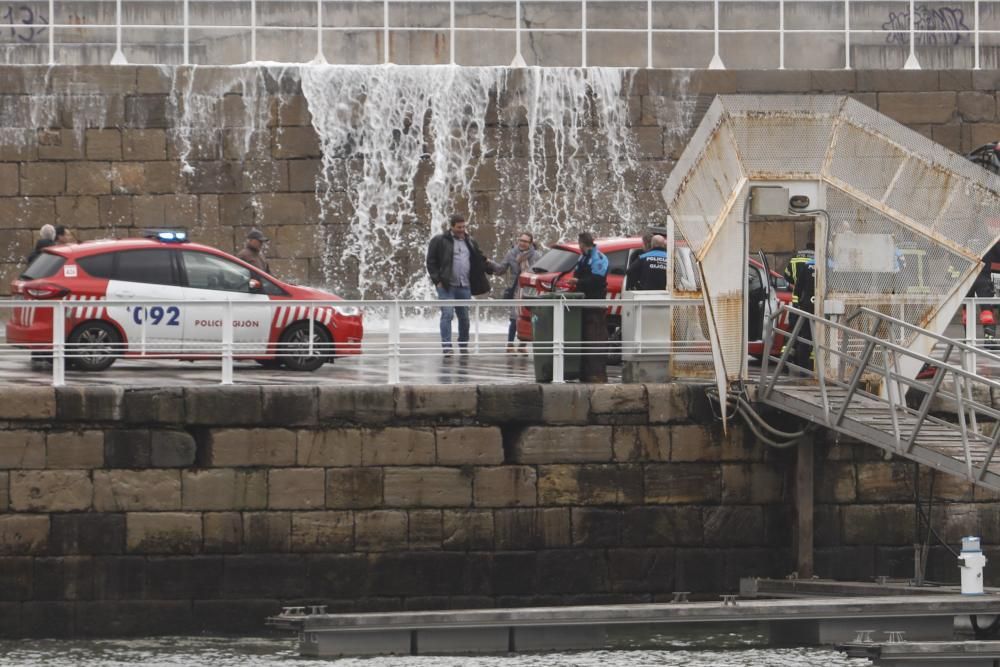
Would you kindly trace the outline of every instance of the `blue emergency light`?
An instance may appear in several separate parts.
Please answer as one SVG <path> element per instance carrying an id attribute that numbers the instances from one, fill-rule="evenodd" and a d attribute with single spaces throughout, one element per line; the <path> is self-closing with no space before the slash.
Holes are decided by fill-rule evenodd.
<path id="1" fill-rule="evenodd" d="M 147 238 L 151 238 L 166 243 L 182 243 L 187 241 L 187 235 L 186 231 L 180 230 L 162 230 L 155 229 L 147 231 L 143 234 Z"/>

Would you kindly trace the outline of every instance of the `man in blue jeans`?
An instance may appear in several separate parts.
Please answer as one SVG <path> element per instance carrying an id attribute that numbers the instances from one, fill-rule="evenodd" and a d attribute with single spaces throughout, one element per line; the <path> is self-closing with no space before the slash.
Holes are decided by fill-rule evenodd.
<path id="1" fill-rule="evenodd" d="M 490 272 L 489 263 L 474 240 L 468 236 L 466 218 L 458 213 L 450 217 L 448 231 L 433 237 L 428 248 L 426 262 L 428 274 L 437 291 L 438 298 L 444 300 L 465 300 L 488 292 L 490 287 L 486 274 Z M 441 308 L 440 329 L 443 352 L 446 357 L 452 353 L 451 331 L 453 318 L 457 311 L 459 323 L 458 341 L 461 352 L 466 353 L 470 327 L 468 307 L 457 307 L 445 306 Z"/>

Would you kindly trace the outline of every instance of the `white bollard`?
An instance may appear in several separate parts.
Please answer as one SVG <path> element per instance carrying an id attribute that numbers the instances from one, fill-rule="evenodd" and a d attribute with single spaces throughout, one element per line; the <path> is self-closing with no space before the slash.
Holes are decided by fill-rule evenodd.
<path id="1" fill-rule="evenodd" d="M 986 562 L 986 558 L 981 549 L 979 537 L 970 536 L 962 538 L 962 551 L 958 557 L 961 574 L 961 594 L 966 595 L 978 595 L 984 593 L 983 572 Z"/>

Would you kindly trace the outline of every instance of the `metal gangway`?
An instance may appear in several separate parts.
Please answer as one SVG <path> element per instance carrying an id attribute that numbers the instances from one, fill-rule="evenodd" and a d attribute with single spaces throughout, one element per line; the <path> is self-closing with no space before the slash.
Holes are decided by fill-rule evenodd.
<path id="1" fill-rule="evenodd" d="M 769 336 L 783 333 L 787 340 L 780 355 L 762 359 L 756 401 L 898 455 L 987 488 L 1000 491 L 1000 461 L 994 460 L 1000 437 L 1000 411 L 992 406 L 993 391 L 1000 390 L 1000 383 L 976 373 L 977 361 L 1000 362 L 999 355 L 941 335 L 864 306 L 839 323 L 787 306 L 783 309 L 795 320 L 789 331 L 774 330 L 783 311 L 773 314 Z M 935 344 L 930 356 L 914 351 L 918 337 L 930 337 Z M 797 348 L 799 362 L 809 353 L 809 363 L 794 364 Z M 960 358 L 960 364 L 951 363 L 954 355 Z"/>

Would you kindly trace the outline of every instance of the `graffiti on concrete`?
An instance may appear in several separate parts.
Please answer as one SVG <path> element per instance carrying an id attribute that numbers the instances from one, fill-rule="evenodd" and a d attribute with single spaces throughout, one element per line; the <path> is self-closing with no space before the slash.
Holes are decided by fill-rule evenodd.
<path id="1" fill-rule="evenodd" d="M 969 31 L 964 21 L 964 11 L 959 7 L 929 7 L 925 5 L 917 5 L 914 9 L 914 28 L 917 44 L 930 46 L 959 44 L 966 35 L 956 32 L 923 32 L 926 31 Z M 909 45 L 910 16 L 909 9 L 898 12 L 889 12 L 887 21 L 882 24 L 882 29 L 889 32 L 886 38 L 886 44 Z"/>
<path id="2" fill-rule="evenodd" d="M 26 5 L 10 5 L 4 6 L 0 4 L 0 23 L 3 27 L 3 34 L 8 35 L 11 41 L 31 42 L 44 33 L 49 22 L 45 16 Z"/>

